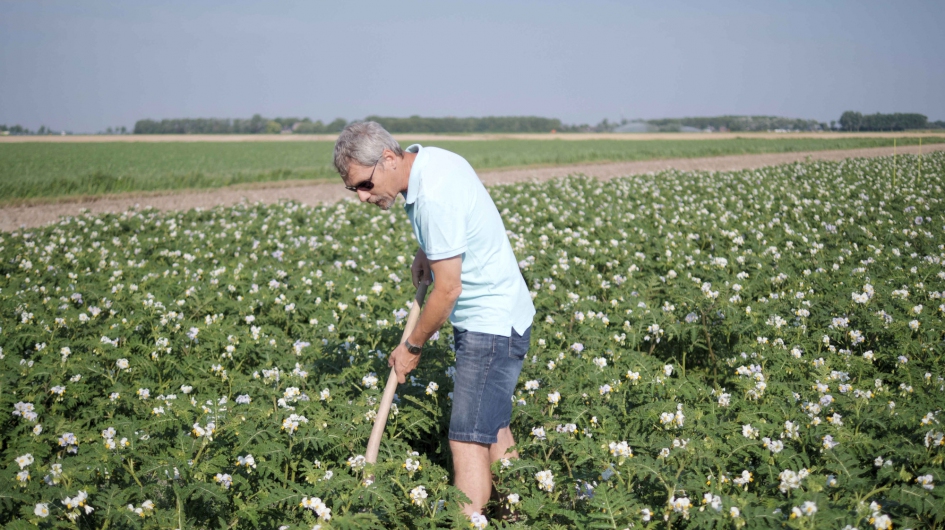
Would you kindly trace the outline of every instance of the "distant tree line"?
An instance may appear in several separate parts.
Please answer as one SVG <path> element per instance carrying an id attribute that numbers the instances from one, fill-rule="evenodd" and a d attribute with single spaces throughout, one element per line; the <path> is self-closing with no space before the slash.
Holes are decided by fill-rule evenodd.
<path id="1" fill-rule="evenodd" d="M 279 118 L 269 119 L 257 114 L 249 119 L 230 119 L 208 118 L 182 119 L 166 119 L 158 121 L 147 119 L 137 121 L 133 130 L 134 134 L 276 134 L 284 131 L 307 134 L 339 133 L 348 123 L 344 119 L 339 118 L 326 125 L 320 120 L 314 122 L 308 118 Z"/>
<path id="2" fill-rule="evenodd" d="M 858 112 L 848 111 L 843 113 L 839 122 L 824 123 L 812 120 L 767 116 L 744 116 L 692 117 L 645 120 L 649 130 L 660 132 L 675 132 L 692 129 L 736 132 L 781 130 L 794 131 L 827 130 L 840 129 L 846 131 L 891 131 L 917 129 L 945 129 L 945 121 L 929 122 L 926 116 L 919 114 L 881 114 L 863 115 Z M 438 118 L 414 116 L 403 118 L 370 115 L 364 119 L 379 123 L 392 133 L 530 133 L 567 132 L 610 132 L 631 122 L 625 119 L 614 123 L 605 119 L 595 125 L 581 124 L 563 124 L 560 119 L 531 116 L 493 116 L 477 118 L 442 117 Z M 215 118 L 140 120 L 134 125 L 133 134 L 338 134 L 349 122 L 342 118 L 326 123 L 308 118 L 280 117 L 270 119 L 257 114 L 249 119 L 225 119 Z M 50 130 L 42 126 L 36 133 L 18 125 L 10 127 L 0 124 L 0 134 L 52 134 Z M 107 133 L 125 133 L 123 128 L 108 129 Z"/>
<path id="3" fill-rule="evenodd" d="M 7 126 L 7 125 L 0 124 L 0 133 L 12 135 L 42 135 L 59 134 L 59 132 L 54 131 L 44 125 L 39 128 L 38 130 L 34 131 L 20 125 Z"/>
<path id="4" fill-rule="evenodd" d="M 918 129 L 945 128 L 945 121 L 929 122 L 927 116 L 916 113 L 897 113 L 885 114 L 879 113 L 866 115 L 853 111 L 846 111 L 841 116 L 839 123 L 842 130 L 847 131 L 898 131 Z"/>
<path id="5" fill-rule="evenodd" d="M 678 132 L 684 127 L 690 127 L 702 130 L 727 130 L 733 132 L 783 130 L 803 131 L 828 129 L 828 125 L 814 120 L 810 120 L 770 116 L 742 116 L 727 115 L 715 117 L 693 117 L 649 120 L 645 122 L 655 127 L 662 132 Z"/>
<path id="6" fill-rule="evenodd" d="M 456 118 L 457 117 L 429 118 L 414 116 L 404 118 L 369 116 L 365 120 L 377 122 L 390 132 L 395 133 L 507 133 L 548 132 L 562 130 L 562 122 L 558 119 L 537 117 L 531 116 L 516 116 L 504 117 L 500 116 Z"/>
<path id="7" fill-rule="evenodd" d="M 345 119 L 339 118 L 327 124 L 307 118 L 281 118 L 267 119 L 256 113 L 251 119 L 167 119 L 158 121 L 147 119 L 135 123 L 134 134 L 273 134 L 280 133 L 311 134 L 322 134 L 339 133 L 348 123 Z M 376 121 L 393 133 L 483 133 L 548 132 L 562 129 L 561 120 L 536 117 L 430 118 L 415 116 L 404 118 L 369 116 L 365 120 Z"/>

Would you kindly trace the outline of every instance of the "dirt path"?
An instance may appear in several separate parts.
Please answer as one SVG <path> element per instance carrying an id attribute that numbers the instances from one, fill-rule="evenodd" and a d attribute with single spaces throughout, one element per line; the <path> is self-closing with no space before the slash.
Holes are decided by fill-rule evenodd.
<path id="1" fill-rule="evenodd" d="M 290 199 L 306 204 L 330 203 L 354 196 L 342 187 L 339 182 L 306 184 L 296 183 L 284 184 L 274 183 L 269 187 L 235 188 L 204 190 L 186 190 L 175 193 L 112 197 L 72 202 L 0 208 L 0 230 L 5 231 L 36 227 L 57 221 L 59 217 L 77 215 L 84 209 L 94 213 L 123 211 L 131 207 L 153 207 L 163 210 L 185 210 L 195 208 L 211 208 L 218 205 L 232 205 L 244 200 L 269 203 Z M 893 148 L 883 148 L 746 155 L 575 165 L 554 167 L 485 171 L 480 173 L 480 177 L 486 185 L 527 181 L 541 181 L 572 174 L 583 174 L 603 179 L 661 171 L 666 169 L 723 171 L 747 169 L 807 160 L 837 160 L 853 157 L 873 157 L 893 154 Z M 945 144 L 934 144 L 921 147 L 924 153 L 945 149 Z M 897 153 L 918 154 L 918 146 L 899 147 Z"/>

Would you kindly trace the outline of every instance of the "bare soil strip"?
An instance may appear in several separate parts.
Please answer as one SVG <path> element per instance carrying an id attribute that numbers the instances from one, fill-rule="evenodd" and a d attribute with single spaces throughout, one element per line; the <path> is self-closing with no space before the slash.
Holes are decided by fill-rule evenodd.
<path id="1" fill-rule="evenodd" d="M 933 132 L 904 131 L 900 132 L 799 132 L 783 133 L 761 132 L 693 133 L 552 133 L 437 134 L 393 134 L 398 141 L 462 141 L 515 139 L 520 140 L 545 140 L 554 139 L 566 141 L 601 140 L 625 140 L 632 141 L 661 140 L 720 140 L 741 138 L 762 139 L 785 139 L 814 138 L 818 139 L 861 138 L 945 137 L 945 132 Z M 118 142 L 122 143 L 213 142 L 311 142 L 316 141 L 335 142 L 337 134 L 300 135 L 290 134 L 253 134 L 249 135 L 229 134 L 164 134 L 160 135 L 107 135 L 27 136 L 0 136 L 0 143 L 101 143 Z"/>
<path id="2" fill-rule="evenodd" d="M 219 205 L 230 206 L 242 201 L 272 203 L 284 200 L 293 200 L 309 205 L 332 203 L 346 198 L 353 199 L 354 195 L 344 189 L 339 182 L 297 183 L 290 185 L 275 183 L 270 187 L 250 187 L 203 190 L 183 190 L 174 193 L 160 194 L 110 196 L 66 202 L 0 208 L 0 230 L 7 232 L 23 228 L 33 228 L 55 222 L 62 216 L 75 216 L 86 210 L 93 213 L 121 212 L 133 207 L 139 208 L 152 207 L 162 210 L 188 210 L 194 208 L 208 209 Z M 573 165 L 566 166 L 484 171 L 479 176 L 486 185 L 531 181 L 542 181 L 569 175 L 581 174 L 606 180 L 614 177 L 657 172 L 669 169 L 683 170 L 729 171 L 813 160 L 840 160 L 845 158 L 887 156 L 895 153 L 892 147 L 864 149 L 762 154 Z M 909 146 L 896 149 L 899 154 L 919 154 L 920 146 Z M 945 149 L 945 144 L 934 144 L 921 147 L 923 153 Z"/>

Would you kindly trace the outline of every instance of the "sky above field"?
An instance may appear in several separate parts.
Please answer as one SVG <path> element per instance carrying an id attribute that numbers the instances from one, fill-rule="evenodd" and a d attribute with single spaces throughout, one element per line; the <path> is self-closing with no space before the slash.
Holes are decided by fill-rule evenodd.
<path id="1" fill-rule="evenodd" d="M 940 0 L 744 2 L 491 1 L 309 2 L 178 1 L 134 2 L 0 0 L 0 124 L 91 133 L 118 126 L 132 127 L 137 119 L 275 116 L 359 119 L 372 114 L 388 116 L 453 116 L 532 115 L 561 118 L 566 124 L 641 118 L 753 114 L 835 121 L 845 109 L 865 112 L 921 112 L 933 120 L 945 119 L 945 31 L 945 3 Z"/>

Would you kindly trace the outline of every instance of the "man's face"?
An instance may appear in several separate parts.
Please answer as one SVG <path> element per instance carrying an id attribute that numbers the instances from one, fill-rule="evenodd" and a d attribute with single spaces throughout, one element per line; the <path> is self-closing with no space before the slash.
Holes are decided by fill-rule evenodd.
<path id="1" fill-rule="evenodd" d="M 360 201 L 376 205 L 383 210 L 387 210 L 394 204 L 396 196 L 391 172 L 386 169 L 386 162 L 387 150 L 375 165 L 371 167 L 352 164 L 349 168 L 346 186 L 358 186 L 366 182 L 371 182 L 374 186 L 369 190 L 358 188 L 357 194 Z"/>

